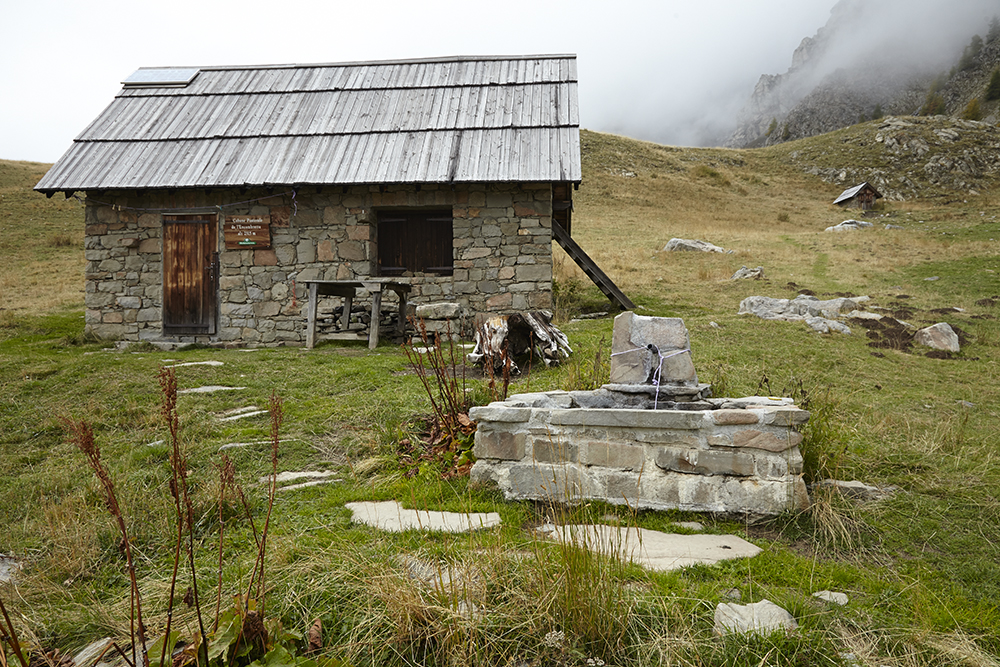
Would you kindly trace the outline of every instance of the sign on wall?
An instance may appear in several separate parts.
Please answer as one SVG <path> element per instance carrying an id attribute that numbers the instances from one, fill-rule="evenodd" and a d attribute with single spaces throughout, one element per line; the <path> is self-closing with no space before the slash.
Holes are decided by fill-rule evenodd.
<path id="1" fill-rule="evenodd" d="M 223 225 L 223 230 L 226 249 L 245 249 L 268 248 L 271 242 L 270 233 L 270 216 L 266 215 L 258 216 L 242 215 L 244 216 L 226 216 Z"/>

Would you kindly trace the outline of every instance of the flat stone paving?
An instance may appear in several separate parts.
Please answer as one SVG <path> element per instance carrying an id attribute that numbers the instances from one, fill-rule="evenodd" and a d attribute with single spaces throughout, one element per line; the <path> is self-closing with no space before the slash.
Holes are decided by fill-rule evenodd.
<path id="1" fill-rule="evenodd" d="M 362 523 L 383 530 L 394 532 L 400 532 L 411 529 L 449 532 L 455 533 L 493 527 L 502 524 L 499 513 L 461 513 L 405 509 L 397 501 L 370 502 L 369 501 L 347 503 L 346 506 L 353 514 L 352 520 L 356 523 Z"/>
<path id="2" fill-rule="evenodd" d="M 723 560 L 752 557 L 760 553 L 762 549 L 736 536 L 731 535 L 683 534 L 664 533 L 641 528 L 603 525 L 575 525 L 557 526 L 549 524 L 541 527 L 537 530 L 549 538 L 570 541 L 579 546 L 601 554 L 614 555 L 652 570 L 667 571 L 699 564 L 711 565 Z"/>

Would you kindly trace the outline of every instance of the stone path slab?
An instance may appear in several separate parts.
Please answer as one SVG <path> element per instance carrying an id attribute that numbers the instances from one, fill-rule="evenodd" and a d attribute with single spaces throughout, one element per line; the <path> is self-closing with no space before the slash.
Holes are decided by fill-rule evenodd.
<path id="1" fill-rule="evenodd" d="M 223 366 L 224 362 L 212 360 L 207 361 L 179 363 L 168 366 L 164 366 L 164 368 L 175 368 L 193 366 L 198 366 L 200 365 L 216 367 Z"/>
<path id="2" fill-rule="evenodd" d="M 244 387 L 235 387 L 212 385 L 197 387 L 180 390 L 176 393 L 180 394 L 213 393 L 223 391 L 230 391 L 247 389 Z"/>
<path id="3" fill-rule="evenodd" d="M 579 546 L 601 554 L 614 555 L 652 570 L 667 571 L 699 564 L 711 565 L 723 560 L 752 557 L 760 553 L 762 549 L 738 537 L 731 535 L 681 534 L 665 533 L 640 528 L 602 525 L 574 525 L 558 526 L 550 524 L 538 528 L 539 532 L 551 539 L 559 539 L 572 542 Z"/>
<path id="4" fill-rule="evenodd" d="M 263 414 L 269 414 L 269 410 L 263 410 L 255 406 L 247 406 L 224 412 L 217 420 L 221 422 L 229 422 L 251 417 L 254 417 Z"/>
<path id="5" fill-rule="evenodd" d="M 271 440 L 257 440 L 255 441 L 227 443 L 219 447 L 219 452 L 229 449 L 249 447 L 264 444 L 269 445 L 273 444 Z M 287 438 L 283 439 L 279 439 L 279 443 L 289 442 L 297 439 L 295 438 Z"/>
<path id="6" fill-rule="evenodd" d="M 382 530 L 397 532 L 413 529 L 456 533 L 493 527 L 502 524 L 499 513 L 460 513 L 405 509 L 397 501 L 370 502 L 369 501 L 347 503 L 346 506 L 353 514 L 352 520 L 356 523 L 362 523 Z"/>

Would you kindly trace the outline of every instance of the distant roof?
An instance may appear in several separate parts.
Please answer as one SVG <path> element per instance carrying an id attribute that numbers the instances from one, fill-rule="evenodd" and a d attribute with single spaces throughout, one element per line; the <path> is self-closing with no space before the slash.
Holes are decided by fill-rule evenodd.
<path id="1" fill-rule="evenodd" d="M 305 65 L 142 68 L 130 76 L 111 104 L 83 131 L 34 189 L 45 192 L 84 190 L 294 185 L 480 182 L 581 181 L 576 57 L 570 54 L 505 57 L 464 57 Z"/>
<path id="2" fill-rule="evenodd" d="M 867 182 L 864 182 L 846 190 L 834 201 L 834 204 L 838 204 L 849 200 L 853 198 L 866 187 L 870 188 L 875 194 L 876 199 L 884 197 L 883 195 Z"/>

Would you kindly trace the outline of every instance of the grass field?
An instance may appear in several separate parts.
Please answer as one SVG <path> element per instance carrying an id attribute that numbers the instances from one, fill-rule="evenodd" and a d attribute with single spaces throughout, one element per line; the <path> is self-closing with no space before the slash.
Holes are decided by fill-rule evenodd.
<path id="1" fill-rule="evenodd" d="M 0 506 L 0 553 L 18 557 L 25 569 L 0 595 L 25 646 L 70 652 L 101 636 L 129 637 L 129 585 L 122 540 L 82 455 L 68 440 L 64 418 L 91 423 L 127 523 L 150 637 L 164 631 L 177 528 L 170 490 L 170 438 L 161 414 L 160 367 L 177 362 L 219 360 L 225 365 L 177 367 L 178 386 L 230 385 L 244 390 L 177 397 L 192 502 L 194 551 L 206 622 L 213 621 L 219 552 L 220 447 L 228 443 L 257 443 L 228 450 L 258 529 L 267 513 L 267 476 L 273 467 L 268 416 L 224 423 L 217 417 L 234 408 L 267 405 L 273 391 L 284 401 L 277 462 L 279 471 L 330 470 L 340 482 L 277 493 L 270 523 L 265 619 L 302 634 L 320 618 L 323 647 L 311 657 L 328 665 L 434 664 L 439 665 L 1000 665 L 1000 373 L 998 367 L 1000 188 L 987 178 L 970 194 L 883 204 L 874 230 L 837 235 L 822 230 L 851 216 L 829 204 L 850 183 L 833 185 L 798 170 L 790 153 L 824 152 L 828 136 L 755 151 L 671 148 L 586 131 L 583 136 L 584 182 L 576 196 L 573 235 L 647 315 L 684 317 L 698 374 L 719 395 L 792 395 L 814 414 L 803 448 L 809 480 L 831 477 L 899 488 L 883 500 L 859 502 L 816 491 L 812 510 L 756 524 L 722 517 L 589 505 L 569 509 L 505 502 L 490 489 L 469 488 L 464 478 L 443 479 L 434 463 L 401 464 L 398 443 L 414 436 L 430 404 L 403 351 L 385 344 L 373 352 L 352 343 L 249 351 L 200 348 L 166 353 L 140 347 L 117 353 L 83 337 L 82 214 L 76 201 L 47 200 L 29 190 L 46 165 L 0 162 Z M 530 527 L 551 518 L 608 521 L 611 515 L 630 525 L 667 530 L 675 520 L 700 520 L 709 531 L 740 534 L 765 550 L 753 559 L 658 574 L 536 539 Z M 803 289 L 825 298 L 837 294 L 865 295 L 918 326 L 945 320 L 963 332 L 963 351 L 948 359 L 876 347 L 858 325 L 851 336 L 814 334 L 803 325 L 739 317 L 738 304 L 749 295 L 792 297 Z M 582 387 L 597 355 L 610 353 L 611 318 L 569 322 L 571 314 L 609 309 L 607 302 L 557 248 L 557 316 L 576 353 L 561 369 L 532 369 L 511 391 Z M 468 535 L 386 534 L 351 524 L 345 501 L 393 499 L 415 508 L 500 512 L 504 527 Z M 713 612 L 736 589 L 745 603 L 767 598 L 791 610 L 801 625 L 795 634 L 722 640 L 712 634 Z M 223 609 L 252 578 L 257 549 L 239 503 L 230 493 L 223 498 Z M 464 573 L 458 584 L 435 588 L 408 577 L 405 556 Z M 730 254 L 661 253 L 670 237 L 701 238 L 734 251 Z M 179 603 L 171 622 L 186 640 L 198 632 L 193 610 Z M 810 594 L 825 589 L 844 591 L 852 601 L 842 608 L 819 603 Z M 742 265 L 765 267 L 765 281 L 729 281 Z M 299 641 L 270 625 L 271 639 L 295 649 Z M 477 403 L 488 399 L 481 379 L 467 382 Z M 181 591 L 191 582 L 182 565 Z"/>

